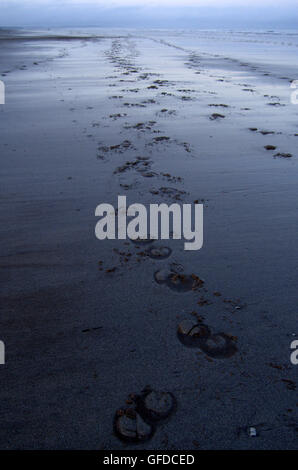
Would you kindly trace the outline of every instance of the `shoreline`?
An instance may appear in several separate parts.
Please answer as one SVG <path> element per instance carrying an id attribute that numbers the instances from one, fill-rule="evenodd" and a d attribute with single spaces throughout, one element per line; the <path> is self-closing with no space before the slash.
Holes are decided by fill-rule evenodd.
<path id="1" fill-rule="evenodd" d="M 296 328 L 297 230 L 297 109 L 290 102 L 290 73 L 265 75 L 252 64 L 241 66 L 239 62 L 199 54 L 195 37 L 165 38 L 156 36 L 107 38 L 92 40 L 27 41 L 1 50 L 1 72 L 6 86 L 6 105 L 0 106 L 2 167 L 1 190 L 2 248 L 0 270 L 2 292 L 0 330 L 6 349 L 6 365 L 2 367 L 0 449 L 123 449 L 123 443 L 113 435 L 113 416 L 131 393 L 139 393 L 148 385 L 174 394 L 178 408 L 168 422 L 160 426 L 152 438 L 140 446 L 145 449 L 195 449 L 198 441 L 201 449 L 295 449 L 297 441 L 296 370 L 290 361 L 290 345 Z M 128 203 L 204 204 L 204 247 L 197 252 L 184 252 L 182 240 L 159 241 L 172 253 L 165 259 L 152 259 L 144 247 L 125 240 L 98 241 L 94 236 L 96 206 L 101 202 L 114 203 L 118 194 L 126 194 Z M 177 329 L 184 319 L 195 323 L 201 319 L 214 335 L 225 333 L 237 343 L 237 352 L 230 357 L 212 357 L 200 349 L 187 348 L 177 340 Z M 258 438 L 251 439 L 245 430 L 255 426 Z M 188 282 L 192 274 L 204 282 L 195 284 Z M 127 449 L 141 448 L 128 444 Z"/>

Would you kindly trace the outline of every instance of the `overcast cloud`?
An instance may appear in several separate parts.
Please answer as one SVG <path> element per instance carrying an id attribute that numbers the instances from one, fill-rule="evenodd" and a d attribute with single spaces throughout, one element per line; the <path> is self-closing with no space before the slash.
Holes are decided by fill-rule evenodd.
<path id="1" fill-rule="evenodd" d="M 283 28 L 298 29 L 298 15 L 297 0 L 246 0 L 92 0 L 0 0 L 0 26 L 68 26 L 151 27 L 168 28 L 172 27 L 209 28 Z"/>

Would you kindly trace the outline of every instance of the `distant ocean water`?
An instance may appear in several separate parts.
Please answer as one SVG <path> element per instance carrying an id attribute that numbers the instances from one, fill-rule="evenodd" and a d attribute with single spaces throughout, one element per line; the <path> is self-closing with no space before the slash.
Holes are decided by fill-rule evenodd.
<path id="1" fill-rule="evenodd" d="M 0 39 L 51 39 L 64 39 L 68 37 L 75 39 L 97 37 L 138 36 L 149 37 L 180 49 L 184 49 L 188 52 L 193 51 L 199 54 L 211 56 L 218 58 L 234 59 L 238 61 L 246 62 L 251 65 L 262 66 L 277 74 L 288 75 L 292 79 L 298 79 L 298 30 L 223 30 L 213 30 L 163 29 L 141 29 L 97 28 L 92 27 L 88 28 L 69 28 L 65 29 L 59 28 L 37 29 L 32 30 L 23 28 L 0 28 Z"/>

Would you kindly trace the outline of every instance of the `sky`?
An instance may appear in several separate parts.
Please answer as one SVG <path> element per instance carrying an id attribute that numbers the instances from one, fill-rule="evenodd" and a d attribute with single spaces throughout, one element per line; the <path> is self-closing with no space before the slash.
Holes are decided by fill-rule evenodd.
<path id="1" fill-rule="evenodd" d="M 31 6 L 38 5 L 65 4 L 72 5 L 76 4 L 91 5 L 99 5 L 107 7 L 116 6 L 163 6 L 167 7 L 202 6 L 216 6 L 220 7 L 231 6 L 239 6 L 266 5 L 270 7 L 281 5 L 281 0 L 204 0 L 55 0 L 0 0 L 0 5 L 7 5 L 11 6 L 16 5 L 26 5 Z M 297 0 L 287 0 L 282 2 L 283 6 L 288 5 L 288 6 L 292 5 L 294 9 L 297 5 Z"/>
<path id="2" fill-rule="evenodd" d="M 33 26 L 37 27 L 56 26 L 68 26 L 141 27 L 148 27 L 169 28 L 173 27 L 208 28 L 281 28 L 298 29 L 298 0 L 143 0 L 0 0 L 0 26 Z"/>

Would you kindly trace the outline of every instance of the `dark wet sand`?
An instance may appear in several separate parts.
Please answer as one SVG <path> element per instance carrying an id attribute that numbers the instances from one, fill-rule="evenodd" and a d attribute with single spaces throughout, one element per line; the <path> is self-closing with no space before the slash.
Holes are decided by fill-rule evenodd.
<path id="1" fill-rule="evenodd" d="M 141 37 L 77 39 L 59 39 L 1 40 L 0 71 L 7 87 L 6 104 L 0 107 L 1 131 L 1 299 L 0 338 L 6 344 L 6 365 L 1 367 L 0 401 L 1 405 L 0 448 L 5 449 L 297 449 L 297 367 L 290 363 L 290 344 L 297 331 L 297 135 L 297 107 L 290 103 L 289 73 L 288 81 L 259 67 L 244 66 L 232 59 L 202 55 L 179 43 L 151 38 L 149 31 Z M 117 203 L 117 195 L 126 195 L 129 203 L 204 202 L 204 247 L 198 252 L 185 252 L 182 240 L 161 241 L 173 251 L 165 260 L 148 257 L 147 247 L 126 241 L 98 241 L 94 236 L 96 206 L 102 202 Z M 129 393 L 140 393 L 146 385 L 173 393 L 178 405 L 174 414 L 158 427 L 152 439 L 141 445 L 125 444 L 112 434 L 115 411 L 124 406 Z M 228 357 L 212 357 L 200 348 L 188 348 L 177 339 L 177 327 L 183 319 L 204 322 L 212 332 L 230 335 L 238 350 Z M 185 276 L 194 274 L 205 282 L 185 291 L 168 283 L 156 283 L 153 274 L 162 269 Z M 256 427 L 257 437 L 248 437 L 248 427 Z M 290 159 L 279 155 L 291 153 Z"/>

